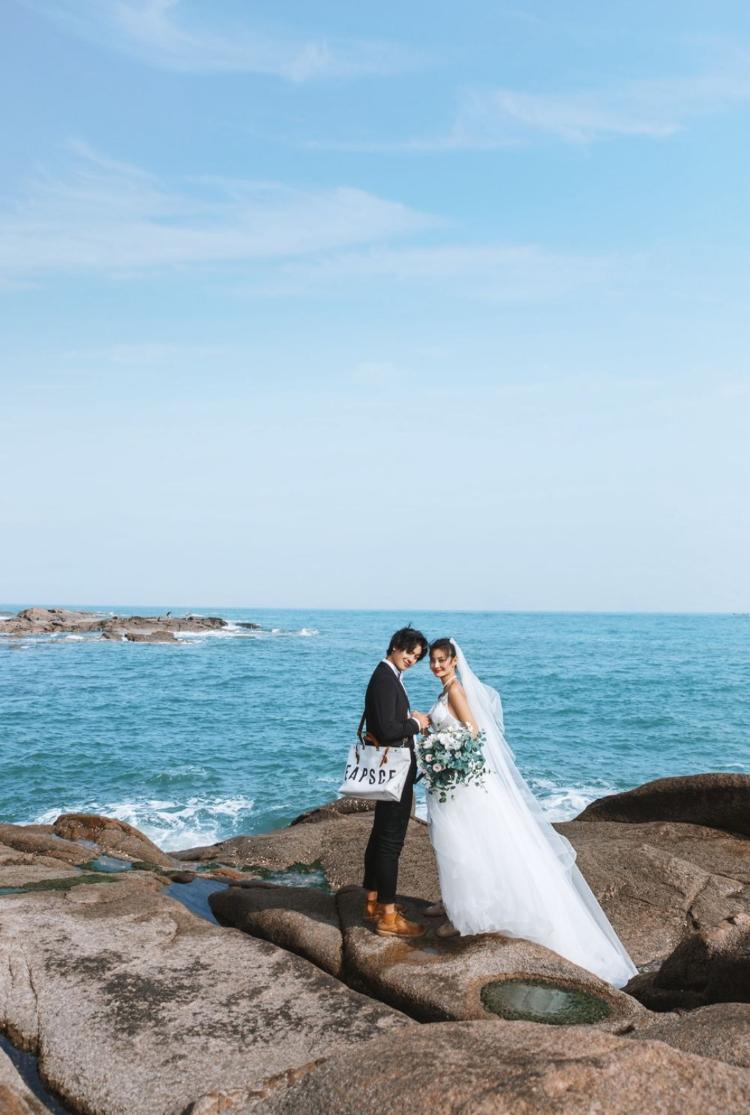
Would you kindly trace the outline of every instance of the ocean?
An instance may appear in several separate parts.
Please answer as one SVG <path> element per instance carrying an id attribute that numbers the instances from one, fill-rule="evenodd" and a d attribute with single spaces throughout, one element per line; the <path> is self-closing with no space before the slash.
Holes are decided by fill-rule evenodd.
<path id="1" fill-rule="evenodd" d="M 177 645 L 132 644 L 66 636 L 14 639 L 0 636 L 0 821 L 48 823 L 64 810 L 93 812 L 130 821 L 168 851 L 283 826 L 302 811 L 333 799 L 361 712 L 365 686 L 394 629 L 410 621 L 432 638 L 449 634 L 459 641 L 474 671 L 502 694 L 507 737 L 521 770 L 553 821 L 572 818 L 592 799 L 663 776 L 714 771 L 750 771 L 750 617 L 742 615 L 402 612 L 195 608 L 171 611 L 221 615 L 231 621 L 256 621 L 262 628 L 254 632 L 234 626 L 222 632 L 181 637 Z M 439 689 L 425 661 L 404 677 L 413 707 L 428 710 Z M 135 608 L 101 607 L 93 610 L 119 614 L 161 614 L 168 606 Z M 0 611 L 11 614 L 28 604 L 7 604 Z"/>

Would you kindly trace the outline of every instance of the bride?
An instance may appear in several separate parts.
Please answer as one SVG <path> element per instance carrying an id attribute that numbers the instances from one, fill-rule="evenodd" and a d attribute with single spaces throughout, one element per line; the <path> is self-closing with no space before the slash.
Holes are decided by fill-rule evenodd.
<path id="1" fill-rule="evenodd" d="M 496 932 L 537 942 L 616 986 L 623 986 L 637 971 L 575 863 L 575 849 L 549 823 L 516 766 L 504 736 L 502 708 L 498 692 L 483 684 L 472 672 L 460 648 L 452 639 L 440 638 L 430 645 L 430 668 L 444 687 L 428 716 L 432 730 L 467 725 L 473 734 L 484 731 L 487 772 L 483 785 L 459 784 L 452 797 L 441 803 L 436 793 L 427 792 L 431 839 L 438 866 L 443 903 L 427 912 L 446 912 L 451 922 L 437 930 L 440 936 Z"/>

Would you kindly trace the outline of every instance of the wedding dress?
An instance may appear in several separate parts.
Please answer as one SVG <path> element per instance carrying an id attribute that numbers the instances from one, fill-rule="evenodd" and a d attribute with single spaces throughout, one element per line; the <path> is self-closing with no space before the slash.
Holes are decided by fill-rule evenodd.
<path id="1" fill-rule="evenodd" d="M 518 770 L 504 735 L 500 696 L 474 676 L 459 646 L 454 643 L 458 658 L 458 669 L 475 726 L 486 733 L 485 756 L 487 771 L 483 785 L 462 784 L 441 804 L 437 794 L 427 793 L 430 834 L 437 861 L 443 904 L 452 923 L 461 934 L 496 932 L 537 942 L 616 986 L 623 987 L 637 970 L 576 865 L 574 847 L 552 827 Z M 460 724 L 449 710 L 447 694 L 442 694 L 428 714 L 434 730 Z"/>

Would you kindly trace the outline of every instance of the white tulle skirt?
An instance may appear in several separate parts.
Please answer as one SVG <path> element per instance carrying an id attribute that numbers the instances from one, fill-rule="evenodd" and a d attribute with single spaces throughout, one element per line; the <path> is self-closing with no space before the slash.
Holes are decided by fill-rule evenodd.
<path id="1" fill-rule="evenodd" d="M 615 986 L 622 987 L 637 971 L 575 863 L 575 853 L 568 841 L 556 834 L 545 835 L 525 802 L 523 790 L 504 783 L 491 771 L 483 786 L 462 785 L 442 804 L 434 793 L 427 793 L 430 834 L 437 861 L 443 902 L 451 922 L 462 935 L 495 932 L 539 943 Z"/>

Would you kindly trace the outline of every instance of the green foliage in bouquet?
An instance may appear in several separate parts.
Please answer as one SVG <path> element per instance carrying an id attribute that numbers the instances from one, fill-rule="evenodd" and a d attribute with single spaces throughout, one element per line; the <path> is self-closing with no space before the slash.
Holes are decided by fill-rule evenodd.
<path id="1" fill-rule="evenodd" d="M 482 785 L 486 770 L 484 753 L 485 733 L 481 732 L 474 739 L 467 728 L 448 727 L 432 733 L 417 741 L 417 757 L 429 792 L 438 794 L 440 803 L 445 801 L 459 785 L 471 783 Z"/>

